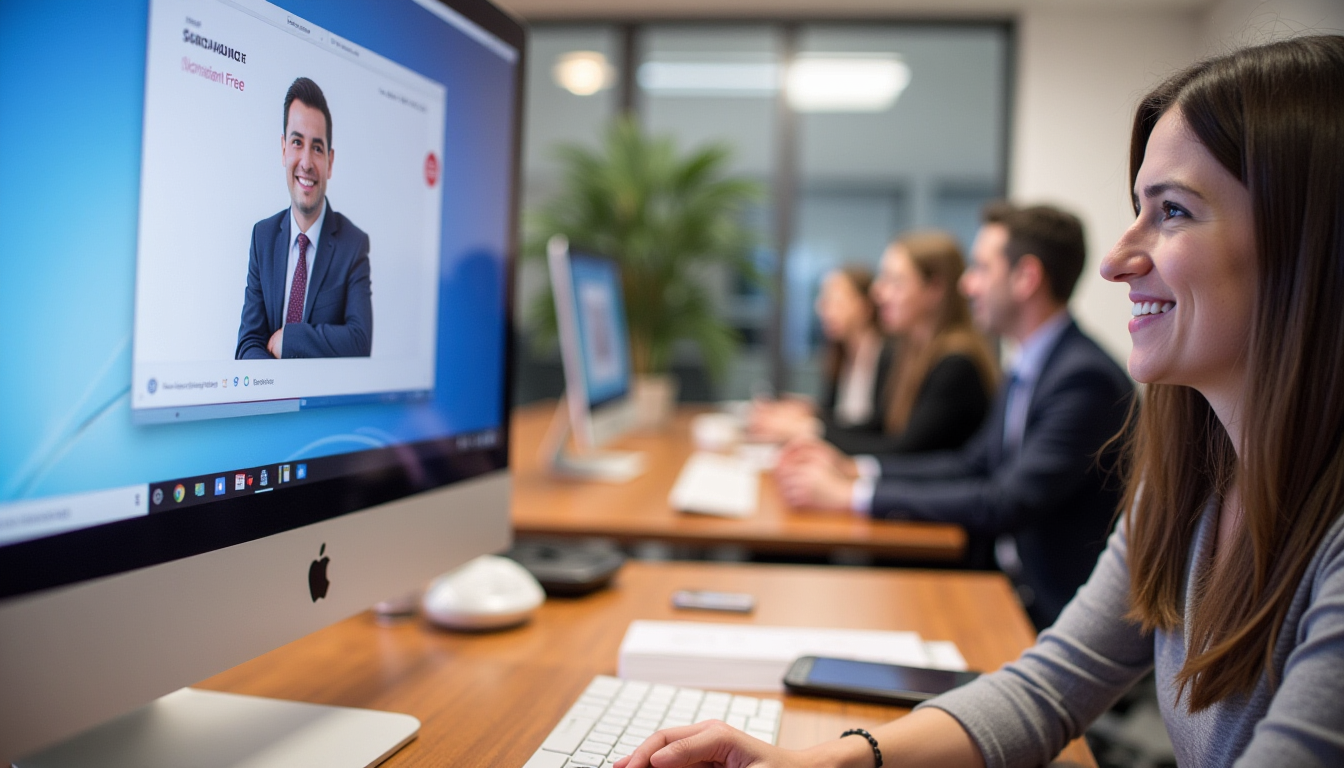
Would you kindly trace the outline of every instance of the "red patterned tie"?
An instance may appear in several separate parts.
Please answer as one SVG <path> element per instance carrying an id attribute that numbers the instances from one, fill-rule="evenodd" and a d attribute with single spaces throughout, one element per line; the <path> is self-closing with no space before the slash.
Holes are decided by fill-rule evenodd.
<path id="1" fill-rule="evenodd" d="M 310 241 L 306 234 L 300 233 L 297 238 L 299 249 L 299 257 L 293 277 L 286 318 L 286 324 L 302 322 L 307 276 L 306 251 Z"/>

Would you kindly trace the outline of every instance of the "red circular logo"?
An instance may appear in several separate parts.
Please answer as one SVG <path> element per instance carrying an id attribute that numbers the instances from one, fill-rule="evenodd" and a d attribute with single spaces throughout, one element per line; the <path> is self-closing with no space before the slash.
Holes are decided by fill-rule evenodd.
<path id="1" fill-rule="evenodd" d="M 429 187 L 434 187 L 437 182 L 439 175 L 439 166 L 438 161 L 434 153 L 430 152 L 425 159 L 424 168 L 425 178 Z"/>

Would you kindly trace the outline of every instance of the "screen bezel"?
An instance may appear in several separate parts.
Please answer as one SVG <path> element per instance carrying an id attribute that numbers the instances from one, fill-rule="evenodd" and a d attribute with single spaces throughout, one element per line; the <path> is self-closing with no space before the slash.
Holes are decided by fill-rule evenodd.
<path id="1" fill-rule="evenodd" d="M 514 281 L 517 262 L 524 94 L 523 87 L 527 64 L 526 29 L 521 21 L 484 0 L 437 0 L 518 51 L 512 74 L 513 108 L 508 228 L 504 246 L 503 363 L 502 415 L 498 441 L 489 448 L 460 449 L 450 437 L 347 454 L 368 459 L 373 468 L 287 489 L 283 492 L 222 500 L 178 513 L 152 514 L 0 546 L 0 602 L 94 579 L 167 563 L 271 536 L 508 469 L 514 361 Z M 381 452 L 395 458 L 379 462 Z"/>

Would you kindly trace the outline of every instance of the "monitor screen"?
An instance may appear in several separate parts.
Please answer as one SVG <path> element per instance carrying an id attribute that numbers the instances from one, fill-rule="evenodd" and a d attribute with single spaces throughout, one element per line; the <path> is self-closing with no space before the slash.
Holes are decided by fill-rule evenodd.
<path id="1" fill-rule="evenodd" d="M 0 691 L 0 760 L 50 743 L 410 589 L 470 557 L 507 547 L 511 276 L 515 257 L 523 26 L 484 0 L 69 0 L 34 2 L 0 4 L 0 220 L 5 298 L 0 304 L 6 362 L 0 381 Z"/>
<path id="2" fill-rule="evenodd" d="M 572 300 L 589 407 L 594 408 L 627 395 L 630 377 L 629 344 L 627 335 L 619 269 L 612 259 L 572 252 L 569 257 Z"/>
<path id="3" fill-rule="evenodd" d="M 8 299 L 0 304 L 0 324 L 9 330 L 9 375 L 0 378 L 0 598 L 235 544 L 503 467 L 506 459 L 506 362 L 518 47 L 435 0 L 378 3 L 376 24 L 364 2 L 240 0 L 157 0 L 151 3 L 8 5 L 0 36 L 3 203 L 0 208 Z M 313 253 L 294 258 L 305 223 Z M 73 564 L 72 545 L 98 554 Z"/>

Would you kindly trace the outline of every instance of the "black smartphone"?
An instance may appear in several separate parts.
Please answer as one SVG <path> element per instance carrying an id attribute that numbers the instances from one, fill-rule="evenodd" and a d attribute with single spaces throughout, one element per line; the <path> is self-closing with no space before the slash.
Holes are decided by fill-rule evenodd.
<path id="1" fill-rule="evenodd" d="M 754 598 L 751 594 L 700 590 L 678 590 L 672 596 L 672 603 L 674 607 L 682 609 L 694 609 L 740 613 L 750 613 L 754 608 Z"/>
<path id="2" fill-rule="evenodd" d="M 910 706 L 929 699 L 975 679 L 980 673 L 903 666 L 891 664 L 827 657 L 803 656 L 792 663 L 783 680 L 786 689 L 792 693 Z"/>

